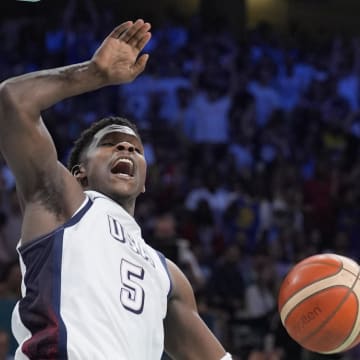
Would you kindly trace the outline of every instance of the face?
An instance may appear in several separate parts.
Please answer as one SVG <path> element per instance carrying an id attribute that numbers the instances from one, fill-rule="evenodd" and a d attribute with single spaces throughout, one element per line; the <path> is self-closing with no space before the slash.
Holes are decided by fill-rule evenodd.
<path id="1" fill-rule="evenodd" d="M 117 128 L 112 126 L 106 130 L 98 132 L 88 149 L 83 164 L 85 171 L 85 188 L 99 191 L 120 202 L 131 200 L 135 200 L 140 193 L 145 191 L 146 167 L 146 162 L 144 156 L 144 149 L 141 141 L 137 135 L 129 128 L 121 126 Z"/>

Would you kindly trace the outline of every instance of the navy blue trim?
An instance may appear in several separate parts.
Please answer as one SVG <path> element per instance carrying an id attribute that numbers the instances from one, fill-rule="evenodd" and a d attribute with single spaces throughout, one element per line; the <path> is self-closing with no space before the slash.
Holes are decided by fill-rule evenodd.
<path id="1" fill-rule="evenodd" d="M 93 204 L 92 200 L 88 197 L 87 202 L 75 215 L 62 225 L 58 227 L 49 233 L 34 239 L 30 241 L 30 242 L 20 246 L 17 250 L 22 254 L 38 244 L 40 242 L 46 239 L 50 238 L 54 236 L 57 236 L 56 233 L 62 231 L 66 228 L 74 225 L 79 222 L 92 205 Z"/>
<path id="2" fill-rule="evenodd" d="M 61 279 L 63 244 L 64 229 L 60 229 L 45 241 L 38 241 L 21 256 L 26 268 L 24 279 L 24 283 L 26 288 L 26 294 L 19 302 L 19 312 L 21 320 L 24 325 L 31 333 L 31 337 L 23 342 L 21 348 L 22 352 L 30 359 L 56 359 L 67 360 L 67 334 L 66 327 L 60 313 L 61 299 Z"/>
<path id="3" fill-rule="evenodd" d="M 71 218 L 63 225 L 63 228 L 69 227 L 74 225 L 80 221 L 81 219 L 90 208 L 92 206 L 93 202 L 89 197 L 88 200 L 86 204 Z"/>
<path id="4" fill-rule="evenodd" d="M 55 234 L 55 238 L 53 246 L 53 259 L 55 271 L 53 274 L 53 300 L 52 298 L 54 312 L 58 319 L 58 351 L 61 359 L 68 360 L 67 353 L 67 332 L 66 327 L 63 320 L 60 312 L 61 288 L 61 280 L 62 258 L 63 240 L 64 230 Z"/>
<path id="5" fill-rule="evenodd" d="M 170 281 L 170 287 L 167 296 L 168 300 L 170 299 L 173 287 L 173 283 L 172 278 L 170 274 L 170 272 L 167 265 L 165 256 L 159 251 L 156 251 L 159 257 L 161 262 L 165 269 Z"/>

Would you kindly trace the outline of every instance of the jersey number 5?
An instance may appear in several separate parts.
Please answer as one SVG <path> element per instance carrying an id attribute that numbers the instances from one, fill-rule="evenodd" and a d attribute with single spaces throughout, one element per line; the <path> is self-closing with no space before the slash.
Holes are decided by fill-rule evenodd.
<path id="1" fill-rule="evenodd" d="M 142 313 L 144 305 L 144 301 L 145 295 L 144 290 L 139 283 L 140 281 L 144 279 L 144 275 L 145 273 L 143 268 L 139 266 L 133 264 L 124 259 L 123 258 L 120 265 L 120 269 L 121 281 L 122 285 L 120 293 L 120 299 L 121 303 L 125 309 L 132 312 L 136 314 Z"/>

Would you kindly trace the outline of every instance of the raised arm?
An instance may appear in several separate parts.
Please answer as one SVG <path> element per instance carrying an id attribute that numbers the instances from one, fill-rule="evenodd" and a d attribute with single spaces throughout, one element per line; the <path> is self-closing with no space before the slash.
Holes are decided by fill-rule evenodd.
<path id="1" fill-rule="evenodd" d="M 64 99 L 110 85 L 121 84 L 131 81 L 142 72 L 149 56 L 139 54 L 150 38 L 150 25 L 142 20 L 134 22 L 126 22 L 115 28 L 103 42 L 90 61 L 60 68 L 40 71 L 9 79 L 0 85 L 0 149 L 16 178 L 18 191 L 24 203 L 24 212 L 23 239 L 35 237 L 51 230 L 68 219 L 79 206 L 84 199 L 84 195 L 80 186 L 66 169 L 58 162 L 56 150 L 52 140 L 41 118 L 41 111 Z M 37 226 L 30 225 L 35 222 Z"/>
<path id="2" fill-rule="evenodd" d="M 168 267 L 173 281 L 173 287 L 171 297 L 169 301 L 167 315 L 165 321 L 165 349 L 172 359 L 179 360 L 211 360 L 230 359 L 230 356 L 225 357 L 226 353 L 225 350 L 200 317 L 198 313 L 195 298 L 191 286 L 185 276 L 175 264 L 167 260 Z"/>

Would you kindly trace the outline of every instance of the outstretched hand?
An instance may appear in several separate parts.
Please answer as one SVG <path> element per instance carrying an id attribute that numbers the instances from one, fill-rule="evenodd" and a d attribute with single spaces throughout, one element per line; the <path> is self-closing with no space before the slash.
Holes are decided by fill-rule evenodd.
<path id="1" fill-rule="evenodd" d="M 151 25 L 140 19 L 135 22 L 129 21 L 123 23 L 117 27 L 108 35 L 92 57 L 91 61 L 103 77 L 108 85 L 112 85 L 130 82 L 136 78 L 144 69 L 148 60 L 148 54 L 143 54 L 139 56 L 140 53 L 151 38 L 151 33 L 149 32 Z"/>

